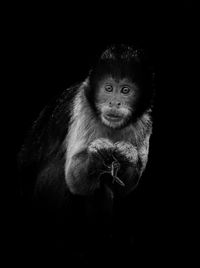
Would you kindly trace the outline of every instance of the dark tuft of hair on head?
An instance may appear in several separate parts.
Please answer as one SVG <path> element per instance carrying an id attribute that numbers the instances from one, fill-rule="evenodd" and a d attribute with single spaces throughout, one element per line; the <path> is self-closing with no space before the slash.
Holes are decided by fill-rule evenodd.
<path id="1" fill-rule="evenodd" d="M 140 98 L 139 104 L 137 110 L 138 116 L 150 107 L 152 103 L 152 99 L 154 88 L 153 78 L 154 78 L 152 67 L 146 54 L 144 50 L 140 48 L 139 49 L 123 44 L 118 45 L 114 45 L 105 50 L 101 55 L 94 68 L 90 71 L 89 80 L 90 85 L 89 89 L 86 93 L 86 95 L 90 101 L 92 106 L 94 106 L 94 98 L 95 90 L 99 81 L 105 77 L 110 76 L 116 79 L 120 79 L 127 78 L 138 86 L 140 90 Z"/>

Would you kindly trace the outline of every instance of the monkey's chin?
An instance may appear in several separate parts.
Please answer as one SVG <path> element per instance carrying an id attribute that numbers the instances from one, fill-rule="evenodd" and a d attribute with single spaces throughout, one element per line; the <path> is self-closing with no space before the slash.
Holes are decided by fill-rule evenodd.
<path id="1" fill-rule="evenodd" d="M 123 117 L 113 117 L 106 115 L 102 115 L 102 122 L 107 126 L 111 128 L 119 128 L 123 127 L 123 126 L 125 122 L 123 121 L 125 121 Z"/>

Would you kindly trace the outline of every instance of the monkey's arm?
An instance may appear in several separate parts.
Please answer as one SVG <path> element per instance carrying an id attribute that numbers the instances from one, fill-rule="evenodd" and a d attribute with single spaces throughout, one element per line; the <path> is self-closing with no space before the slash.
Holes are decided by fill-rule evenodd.
<path id="1" fill-rule="evenodd" d="M 86 195 L 93 192 L 98 187 L 100 182 L 99 180 L 100 174 L 103 170 L 104 161 L 111 156 L 114 146 L 112 142 L 106 139 L 97 139 L 91 143 L 88 147 L 83 148 L 76 152 L 66 160 L 65 169 L 65 179 L 70 191 L 75 194 L 82 194 Z"/>
<path id="2" fill-rule="evenodd" d="M 139 149 L 134 146 L 130 143 L 123 142 L 119 142 L 115 144 L 115 153 L 116 157 L 119 161 L 121 163 L 121 167 L 118 174 L 119 178 L 123 181 L 125 185 L 124 189 L 126 193 L 130 192 L 131 191 L 136 187 L 143 172 L 146 166 L 148 158 L 149 148 L 149 137 L 147 137 L 142 144 Z"/>

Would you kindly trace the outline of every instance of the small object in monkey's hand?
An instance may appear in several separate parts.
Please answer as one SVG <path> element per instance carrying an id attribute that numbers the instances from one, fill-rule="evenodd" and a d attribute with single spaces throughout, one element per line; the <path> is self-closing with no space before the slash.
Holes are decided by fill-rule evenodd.
<path id="1" fill-rule="evenodd" d="M 105 173 L 109 173 L 113 178 L 112 183 L 114 184 L 115 182 L 119 184 L 119 185 L 124 187 L 125 185 L 123 181 L 117 177 L 118 170 L 120 169 L 120 164 L 117 159 L 113 156 L 111 156 L 115 159 L 114 160 L 111 164 L 111 166 L 109 166 L 104 163 L 104 166 L 106 166 L 108 170 L 107 171 L 103 171 L 100 175 L 100 176 Z"/>
<path id="2" fill-rule="evenodd" d="M 125 186 L 124 182 L 117 177 L 117 173 L 120 168 L 120 164 L 117 160 L 117 159 L 114 158 L 114 155 L 113 158 L 116 159 L 112 162 L 111 167 L 111 174 L 113 178 L 112 183 L 116 182 L 117 183 L 122 186 Z"/>

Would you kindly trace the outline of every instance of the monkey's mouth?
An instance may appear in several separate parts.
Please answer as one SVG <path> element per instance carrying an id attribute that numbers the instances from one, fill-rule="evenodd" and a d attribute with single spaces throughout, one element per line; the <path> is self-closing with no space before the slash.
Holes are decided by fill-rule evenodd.
<path id="1" fill-rule="evenodd" d="M 108 121 L 117 122 L 122 120 L 122 116 L 118 114 L 114 113 L 106 113 L 104 116 Z"/>

